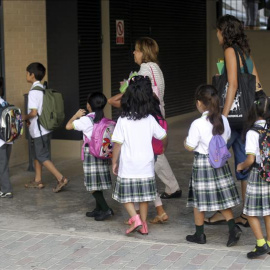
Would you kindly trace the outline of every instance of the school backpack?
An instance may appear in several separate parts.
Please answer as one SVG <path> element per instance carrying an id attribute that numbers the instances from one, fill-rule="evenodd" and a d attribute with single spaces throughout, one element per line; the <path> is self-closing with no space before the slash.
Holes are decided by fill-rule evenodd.
<path id="1" fill-rule="evenodd" d="M 42 111 L 41 115 L 38 115 L 38 125 L 42 125 L 45 129 L 50 130 L 54 130 L 61 127 L 63 124 L 65 118 L 64 107 L 64 101 L 61 93 L 57 92 L 56 90 L 50 89 L 45 89 L 41 87 L 37 86 L 30 90 L 35 90 L 42 91 L 44 95 L 43 96 L 43 102 Z"/>
<path id="2" fill-rule="evenodd" d="M 262 179 L 262 180 L 270 183 L 270 132 L 269 128 L 259 126 L 255 125 L 250 129 L 259 133 L 259 142 L 260 156 L 261 162 L 258 169 L 259 171 L 260 179 Z M 255 162 L 256 164 L 256 159 Z"/>
<path id="3" fill-rule="evenodd" d="M 113 143 L 111 140 L 112 136 L 116 123 L 113 121 L 107 118 L 102 118 L 100 122 L 95 124 L 93 118 L 95 117 L 92 115 L 88 115 L 89 118 L 93 124 L 93 130 L 90 141 L 85 135 L 85 137 L 84 142 L 82 150 L 82 160 L 84 160 L 84 154 L 83 150 L 85 145 L 88 144 L 90 154 L 100 159 L 112 159 Z"/>
<path id="4" fill-rule="evenodd" d="M 157 139 L 153 137 L 152 140 L 152 144 L 153 150 L 155 155 L 161 155 L 163 152 L 163 143 L 162 141 Z M 168 127 L 167 122 L 164 118 L 163 120 L 160 116 L 157 116 L 158 121 L 160 126 L 167 131 Z"/>
<path id="5" fill-rule="evenodd" d="M 17 107 L 13 105 L 8 104 L 7 102 L 3 102 L 0 106 L 0 118 L 1 116 L 0 125 L 0 139 L 8 143 L 13 141 L 19 138 L 20 134 L 21 136 L 23 132 L 23 125 L 21 112 L 20 108 Z"/>
<path id="6" fill-rule="evenodd" d="M 227 147 L 227 145 L 225 141 L 221 135 L 214 135 L 211 139 L 209 145 L 208 152 L 209 150 L 209 161 L 212 167 L 215 168 L 220 168 L 224 166 L 229 158 L 231 157 L 231 155 Z"/>

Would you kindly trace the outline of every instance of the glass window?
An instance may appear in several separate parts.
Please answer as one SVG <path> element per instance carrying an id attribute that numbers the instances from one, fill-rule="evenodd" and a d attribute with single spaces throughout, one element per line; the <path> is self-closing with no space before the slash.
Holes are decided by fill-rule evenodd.
<path id="1" fill-rule="evenodd" d="M 221 4 L 220 10 L 223 15 L 228 14 L 232 15 L 236 17 L 244 23 L 246 29 L 261 30 L 261 29 L 266 30 L 270 30 L 270 0 L 223 0 L 218 2 L 220 6 Z"/>

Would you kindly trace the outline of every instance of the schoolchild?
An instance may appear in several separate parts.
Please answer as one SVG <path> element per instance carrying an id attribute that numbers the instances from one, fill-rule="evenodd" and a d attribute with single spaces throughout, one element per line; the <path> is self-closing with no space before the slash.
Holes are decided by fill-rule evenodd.
<path id="1" fill-rule="evenodd" d="M 153 110 L 153 103 L 152 99 L 153 95 L 149 95 L 152 91 L 152 87 L 150 79 L 144 76 L 136 76 L 131 79 L 129 87 L 121 99 L 121 105 L 122 111 L 121 115 L 118 119 L 113 135 L 112 139 L 115 143 L 114 146 L 112 164 L 113 168 L 113 172 L 117 177 L 113 192 L 113 198 L 119 202 L 124 204 L 124 206 L 130 216 L 129 222 L 130 228 L 125 232 L 128 234 L 138 230 L 141 234 L 148 234 L 147 222 L 148 202 L 155 200 L 157 190 L 154 171 L 154 155 L 152 145 L 152 137 L 162 140 L 165 149 L 167 145 L 166 131 L 158 124 L 156 120 L 151 114 Z M 139 202 L 140 214 L 137 214 L 134 205 L 135 202 Z"/>
<path id="2" fill-rule="evenodd" d="M 27 66 L 26 71 L 26 78 L 27 82 L 32 84 L 31 88 L 28 95 L 28 114 L 22 116 L 22 119 L 28 122 L 29 128 L 29 132 L 34 144 L 34 151 L 35 157 L 34 161 L 35 169 L 35 179 L 24 185 L 27 188 L 44 188 L 44 185 L 42 181 L 42 166 L 46 167 L 55 177 L 57 181 L 57 186 L 53 190 L 55 193 L 60 191 L 69 183 L 68 179 L 59 172 L 54 165 L 51 160 L 50 153 L 50 143 L 51 131 L 45 129 L 40 123 L 39 127 L 38 120 L 38 115 L 41 115 L 42 111 L 43 99 L 43 92 L 38 90 L 33 90 L 34 87 L 38 86 L 43 88 L 41 82 L 45 75 L 46 71 L 45 67 L 40 63 L 35 62 Z"/>
<path id="3" fill-rule="evenodd" d="M 257 241 L 255 249 L 247 254 L 248 259 L 252 259 L 270 252 L 270 183 L 260 178 L 260 165 L 262 161 L 260 151 L 259 141 L 260 137 L 259 133 L 256 130 L 256 128 L 269 130 L 270 126 L 270 100 L 266 95 L 260 94 L 263 92 L 262 91 L 256 93 L 255 101 L 249 115 L 247 123 L 245 148 L 247 156 L 246 160 L 237 166 L 237 170 L 240 171 L 251 167 L 251 171 L 249 175 L 243 212 L 248 218 L 249 223 Z M 264 238 L 259 217 L 263 217 L 267 235 L 267 239 Z M 269 156 L 269 145 L 265 150 Z"/>
<path id="4" fill-rule="evenodd" d="M 7 143 L 4 141 L 0 139 L 0 197 L 3 198 L 12 198 L 13 196 L 13 191 L 9 176 L 9 169 L 8 164 L 9 166 L 9 160 L 12 148 L 12 143 Z M 3 79 L 4 78 L 0 77 L 0 105 L 5 104 L 6 102 L 3 98 L 4 94 L 4 90 Z"/>
<path id="5" fill-rule="evenodd" d="M 194 151 L 195 155 L 192 170 L 192 174 L 189 186 L 189 191 L 187 207 L 194 207 L 194 216 L 196 228 L 196 233 L 193 235 L 188 235 L 186 238 L 187 241 L 202 244 L 206 244 L 206 237 L 204 233 L 204 219 L 205 211 L 213 211 L 220 210 L 226 219 L 229 229 L 229 238 L 227 244 L 228 247 L 235 245 L 238 241 L 241 234 L 241 230 L 234 220 L 231 208 L 240 203 L 239 197 L 231 172 L 228 162 L 221 168 L 215 168 L 211 166 L 208 158 L 210 141 L 214 135 L 221 135 L 226 143 L 230 137 L 231 132 L 227 118 L 222 115 L 219 110 L 219 100 L 217 91 L 212 85 L 203 85 L 198 87 L 195 94 L 196 105 L 198 110 L 203 115 L 199 118 L 192 122 L 188 135 L 184 143 L 185 148 L 190 151 Z"/>
<path id="6" fill-rule="evenodd" d="M 83 163 L 84 175 L 84 183 L 86 190 L 91 192 L 96 201 L 96 206 L 94 210 L 86 213 L 86 217 L 94 217 L 96 221 L 102 221 L 108 218 L 114 214 L 112 209 L 108 205 L 105 199 L 103 194 L 103 190 L 111 189 L 112 185 L 111 177 L 109 167 L 109 159 L 99 159 L 94 156 L 90 154 L 89 147 L 88 143 L 84 143 L 83 148 L 84 159 Z M 90 142 L 94 124 L 98 124 L 104 116 L 103 110 L 107 102 L 106 97 L 102 93 L 98 92 L 94 92 L 88 96 L 87 103 L 87 109 L 89 114 L 85 115 L 86 111 L 80 108 L 75 115 L 69 120 L 66 126 L 66 130 L 73 130 L 82 131 L 84 136 L 84 141 L 87 137 Z"/>

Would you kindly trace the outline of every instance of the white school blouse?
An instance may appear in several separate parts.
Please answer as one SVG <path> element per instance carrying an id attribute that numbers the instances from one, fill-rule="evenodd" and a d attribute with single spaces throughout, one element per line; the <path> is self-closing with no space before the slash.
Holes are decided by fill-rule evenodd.
<path id="1" fill-rule="evenodd" d="M 93 120 L 94 119 L 95 113 L 93 112 L 85 116 L 83 116 L 79 119 L 73 121 L 73 126 L 74 130 L 81 131 L 82 131 L 85 136 L 89 139 L 91 138 L 93 130 L 93 124 L 91 120 L 90 118 L 89 120 L 89 115 L 93 116 Z M 85 137 L 83 137 L 83 140 L 85 140 Z"/>
<path id="2" fill-rule="evenodd" d="M 32 109 L 36 109 L 39 115 L 41 115 L 42 111 L 43 101 L 43 92 L 38 90 L 31 90 L 32 89 L 36 86 L 42 87 L 43 89 L 43 85 L 39 82 L 41 81 L 38 81 L 34 82 L 30 90 L 28 96 L 28 114 L 30 113 Z M 32 138 L 42 137 L 41 136 L 41 134 L 44 135 L 45 135 L 51 132 L 43 127 L 44 126 L 40 125 L 41 133 L 38 127 L 38 123 L 37 122 L 38 116 L 34 116 L 36 117 L 29 119 L 30 121 L 29 132 Z"/>
<path id="3" fill-rule="evenodd" d="M 154 177 L 154 155 L 152 145 L 152 136 L 160 140 L 166 137 L 166 132 L 157 122 L 153 116 L 149 115 L 148 117 L 140 120 L 129 120 L 125 117 L 123 118 L 119 117 L 112 137 L 112 141 L 117 143 L 122 144 L 121 149 L 119 167 L 118 172 L 118 176 L 122 178 L 145 178 Z"/>
<path id="4" fill-rule="evenodd" d="M 207 154 L 210 152 L 208 151 L 210 140 L 211 140 L 213 136 L 212 132 L 213 126 L 207 118 L 208 112 L 209 111 L 205 111 L 200 118 L 193 121 L 190 128 L 188 134 L 188 138 L 187 136 L 185 144 L 193 150 L 200 153 L 201 154 Z M 223 122 L 224 126 L 224 132 L 222 136 L 226 143 L 229 139 L 231 135 L 231 130 L 228 121 L 226 117 L 222 115 Z"/>
<path id="5" fill-rule="evenodd" d="M 259 144 L 259 133 L 253 130 L 249 130 L 246 135 L 246 141 L 245 146 L 246 154 L 249 155 L 247 154 L 255 155 L 256 157 L 256 163 L 260 164 L 259 163 L 261 162 Z M 266 122 L 265 120 L 259 120 L 254 123 L 257 125 L 259 125 L 263 127 L 265 126 Z"/>

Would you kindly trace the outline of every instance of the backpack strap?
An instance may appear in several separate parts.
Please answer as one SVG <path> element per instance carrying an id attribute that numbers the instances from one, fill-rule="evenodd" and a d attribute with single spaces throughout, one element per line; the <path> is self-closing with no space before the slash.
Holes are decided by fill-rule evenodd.
<path id="1" fill-rule="evenodd" d="M 152 73 L 154 84 L 154 86 L 158 86 L 157 85 L 153 71 L 152 67 L 150 65 L 150 68 Z"/>
<path id="2" fill-rule="evenodd" d="M 82 162 L 84 159 L 84 148 L 87 143 L 89 143 L 87 136 L 86 137 L 83 133 L 84 139 L 85 137 L 84 142 L 82 146 L 81 157 Z M 87 115 L 88 119 L 89 118 L 93 125 L 93 130 L 94 128 L 94 116 L 92 115 Z"/>
<path id="3" fill-rule="evenodd" d="M 38 128 L 40 132 L 41 137 L 43 146 L 44 149 L 45 145 L 42 134 L 41 129 L 40 121 L 39 120 L 39 115 L 37 111 L 37 115 L 38 119 L 37 120 Z M 39 86 L 35 86 L 35 87 L 30 90 L 30 91 L 35 90 L 42 91 L 44 95 L 45 93 L 45 89 Z"/>

